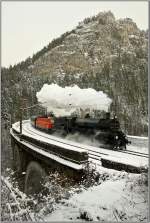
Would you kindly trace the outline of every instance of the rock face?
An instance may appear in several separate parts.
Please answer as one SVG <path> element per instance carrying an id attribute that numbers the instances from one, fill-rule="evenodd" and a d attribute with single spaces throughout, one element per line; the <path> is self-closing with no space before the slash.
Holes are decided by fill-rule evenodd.
<path id="1" fill-rule="evenodd" d="M 148 35 L 146 31 L 141 31 L 133 21 L 129 18 L 117 20 L 111 12 L 102 12 L 97 15 L 80 22 L 77 27 L 73 30 L 64 34 L 59 38 L 54 40 L 31 58 L 28 58 L 26 61 L 8 69 L 2 68 L 2 112 L 3 116 L 9 113 L 16 114 L 14 120 L 18 118 L 19 113 L 17 111 L 20 104 L 20 99 L 22 96 L 28 99 L 28 104 L 32 104 L 36 102 L 35 93 L 40 90 L 44 83 L 56 83 L 62 86 L 76 84 L 80 87 L 84 88 L 91 87 L 97 90 L 101 90 L 108 94 L 108 96 L 114 100 L 110 110 L 116 112 L 121 122 L 123 128 L 128 134 L 143 135 L 147 135 L 148 123 Z"/>

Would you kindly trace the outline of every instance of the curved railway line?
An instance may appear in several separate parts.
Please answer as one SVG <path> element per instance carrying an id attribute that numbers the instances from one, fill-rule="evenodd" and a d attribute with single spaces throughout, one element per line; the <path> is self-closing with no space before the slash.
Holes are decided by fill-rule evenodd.
<path id="1" fill-rule="evenodd" d="M 95 145 L 82 144 L 81 142 L 76 142 L 72 139 L 70 140 L 60 135 L 49 134 L 33 127 L 31 125 L 29 120 L 24 120 L 22 124 L 22 133 L 20 136 L 20 123 L 18 122 L 13 124 L 12 129 L 12 134 L 15 139 L 16 135 L 19 144 L 28 147 L 27 151 L 32 153 L 36 153 L 35 156 L 42 156 L 44 160 L 42 162 L 46 159 L 49 163 L 54 162 L 50 160 L 57 161 L 55 162 L 58 166 L 61 164 L 67 167 L 73 168 L 77 170 L 80 169 L 84 169 L 88 161 L 94 164 L 108 168 L 119 170 L 124 170 L 126 171 L 139 173 L 145 171 L 147 172 L 148 168 L 148 161 L 149 155 L 145 152 L 147 151 L 146 147 L 141 147 L 143 150 L 143 152 L 139 151 L 139 147 L 132 145 L 131 147 L 127 145 L 127 150 L 114 150 L 98 147 L 95 143 Z M 80 155 L 83 156 L 80 161 Z M 86 154 L 84 155 L 80 154 Z"/>
<path id="2" fill-rule="evenodd" d="M 89 157 L 93 159 L 94 160 L 100 160 L 101 156 L 101 155 L 105 155 L 108 156 L 108 154 L 100 151 L 94 151 L 91 149 L 86 148 L 86 145 L 85 145 L 82 147 L 78 145 L 74 145 L 78 148 L 85 150 L 89 153 Z M 132 151 L 127 149 L 128 150 L 117 150 L 116 152 L 124 154 L 128 154 L 140 157 L 149 158 L 148 155 L 148 154 L 136 151 Z M 43 137 L 43 132 L 39 132 L 41 131 L 35 129 L 35 130 L 31 127 L 30 129 L 30 126 L 27 126 L 23 127 L 23 129 L 24 131 L 29 133 L 29 134 L 38 136 Z M 50 137 L 49 138 L 48 133 L 46 137 L 45 132 L 44 134 L 44 138 L 50 139 L 57 142 L 62 142 L 59 140 L 57 140 Z M 71 145 L 65 142 L 63 142 L 63 144 L 69 145 Z M 105 149 L 106 151 L 109 149 Z"/>
<path id="3" fill-rule="evenodd" d="M 126 153 L 127 154 L 131 154 L 137 156 L 148 158 L 148 154 L 139 152 L 137 151 L 126 150 L 124 151 L 125 150 L 121 151 L 119 150 L 118 152 Z"/>
<path id="4" fill-rule="evenodd" d="M 89 167 L 94 166 L 95 170 L 100 171 L 101 168 L 114 169 L 118 171 L 124 171 L 132 173 L 137 173 L 148 172 L 148 154 L 144 153 L 143 152 L 147 152 L 146 146 L 142 148 L 142 140 L 141 143 L 142 152 L 138 151 L 140 147 L 134 146 L 128 146 L 126 150 L 113 150 L 100 147 L 95 144 L 96 141 L 91 141 L 93 145 L 84 144 L 80 142 L 76 142 L 72 139 L 70 140 L 65 136 L 61 135 L 49 134 L 33 127 L 30 122 L 30 120 L 25 120 L 21 122 L 17 122 L 13 124 L 10 130 L 11 138 L 11 144 L 13 155 L 14 167 L 17 174 L 26 173 L 25 178 L 25 183 L 24 187 L 27 194 L 37 191 L 41 189 L 41 183 L 43 178 L 43 174 L 52 171 L 58 171 L 63 172 L 66 176 L 75 180 L 79 180 L 89 171 Z"/>

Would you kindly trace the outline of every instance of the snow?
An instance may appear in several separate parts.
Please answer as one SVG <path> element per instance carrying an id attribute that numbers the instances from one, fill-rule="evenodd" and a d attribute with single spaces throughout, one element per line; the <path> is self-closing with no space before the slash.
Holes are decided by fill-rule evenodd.
<path id="1" fill-rule="evenodd" d="M 131 141 L 131 145 L 128 146 L 128 149 L 132 151 L 142 152 L 143 153 L 147 154 L 149 153 L 148 138 L 149 137 L 145 137 L 133 136 L 128 135 L 127 138 L 128 136 L 129 141 Z"/>
<path id="2" fill-rule="evenodd" d="M 136 142 L 131 142 L 132 144 L 127 147 L 128 150 L 133 151 L 134 151 L 146 154 L 148 157 L 149 151 L 148 146 L 148 142 L 147 145 L 143 145 L 145 144 L 143 143 L 142 142 L 140 146 L 140 142 L 138 146 L 138 142 L 134 143 Z M 133 144 L 135 145 L 132 145 Z"/>
<path id="3" fill-rule="evenodd" d="M 51 204 L 49 201 L 49 208 L 46 209 L 46 205 L 39 209 L 39 216 L 42 215 L 42 222 L 53 222 L 55 221 L 66 222 L 70 221 L 75 222 L 87 221 L 122 222 L 147 222 L 148 218 L 148 187 L 146 182 L 147 176 L 145 173 L 139 174 L 135 174 L 129 173 L 122 171 L 118 171 L 102 167 L 100 161 L 90 158 L 96 170 L 100 175 L 100 182 L 96 183 L 88 188 L 82 188 L 82 191 L 76 192 L 72 187 L 72 193 L 69 189 L 70 196 L 66 197 L 62 195 L 60 200 L 53 203 L 53 209 L 51 209 Z M 90 149 L 94 155 L 98 151 L 106 154 L 107 155 L 101 154 L 102 157 L 108 159 L 125 162 L 125 161 L 131 165 L 142 165 L 145 163 L 148 167 L 148 159 L 134 156 L 129 154 L 125 154 L 120 152 L 103 149 L 91 146 L 84 145 L 80 143 L 72 142 L 66 139 L 62 139 L 39 131 L 35 129 L 30 125 L 30 120 L 25 120 L 27 121 L 23 121 L 23 134 L 27 134 L 31 135 L 40 140 L 44 140 L 48 142 L 51 140 L 54 142 L 57 139 L 61 145 L 61 143 L 67 143 L 80 149 L 79 146 L 87 150 Z M 15 124 L 11 127 L 19 132 L 19 122 Z M 32 149 L 38 152 L 41 152 L 36 146 L 34 149 L 32 145 L 27 144 L 27 146 L 32 146 L 31 150 Z M 129 146 L 130 150 L 132 147 L 133 151 L 137 150 L 139 148 L 137 146 Z M 67 163 L 64 159 L 64 164 L 68 166 L 68 160 Z M 43 212 L 48 209 L 50 212 Z M 60 162 L 60 158 L 58 158 L 58 162 Z M 51 197 L 51 193 L 47 197 Z M 44 153 L 45 156 L 49 154 Z M 135 141 L 136 140 L 140 140 L 138 137 Z M 20 140 L 19 137 L 15 136 L 16 137 Z M 23 140 L 21 143 L 25 143 Z M 88 180 L 92 181 L 91 178 Z"/>
<path id="4" fill-rule="evenodd" d="M 88 52 L 85 52 L 84 55 L 86 57 L 88 57 Z"/>
<path id="5" fill-rule="evenodd" d="M 44 156 L 56 161 L 57 162 L 69 167 L 70 167 L 77 170 L 81 170 L 86 166 L 83 164 L 77 164 L 69 161 L 65 159 L 61 158 L 58 156 L 52 154 L 41 149 L 36 146 L 36 147 L 32 145 L 31 144 L 26 142 L 22 140 L 20 142 L 20 138 L 15 135 L 12 131 L 12 129 L 10 132 L 13 137 L 22 144 L 26 146 L 32 150 Z"/>
<path id="6" fill-rule="evenodd" d="M 127 135 L 127 137 L 136 139 L 140 139 L 141 141 L 141 139 L 144 140 L 148 140 L 148 137 L 139 136 Z"/>
<path id="7" fill-rule="evenodd" d="M 107 180 L 103 182 L 99 185 L 91 187 L 78 194 L 76 193 L 68 200 L 65 199 L 55 206 L 55 210 L 50 214 L 45 217 L 45 221 L 78 221 L 89 221 L 87 220 L 96 221 L 106 221 L 115 222 L 128 221 L 128 222 L 141 220 L 142 219 L 146 219 L 148 216 L 148 205 L 147 201 L 145 197 L 147 189 L 144 185 L 138 185 L 138 180 L 142 178 L 141 176 L 132 174 L 126 174 L 122 173 L 119 180 L 119 176 L 117 172 L 114 172 L 112 176 Z"/>
<path id="8" fill-rule="evenodd" d="M 69 150 L 75 150 L 80 152 L 83 151 L 87 151 L 89 154 L 94 155 L 99 155 L 101 159 L 102 158 L 108 160 L 110 160 L 117 163 L 121 163 L 139 168 L 140 167 L 147 168 L 148 166 L 148 156 L 147 158 L 145 157 L 136 156 L 131 154 L 122 153 L 121 151 L 116 151 L 104 149 L 98 147 L 86 145 L 79 143 L 75 142 L 48 134 L 45 133 L 38 130 L 34 128 L 30 125 L 30 120 L 23 122 L 23 131 L 22 133 L 26 135 L 31 137 L 31 136 L 36 139 L 47 143 L 55 145 L 61 148 L 62 147 Z M 19 133 L 19 122 L 14 124 L 13 124 L 12 128 L 17 130 Z M 95 161 L 94 158 L 93 161 Z"/>
<path id="9" fill-rule="evenodd" d="M 78 147 L 73 145 L 68 144 L 68 142 L 63 140 L 62 138 L 62 140 L 58 140 L 58 138 L 47 134 L 42 132 L 35 129 L 30 125 L 29 120 L 24 122 L 23 121 L 23 125 L 22 134 L 23 134 L 27 136 L 31 137 L 37 140 L 42 141 L 46 143 L 52 144 L 62 148 L 65 148 L 67 150 L 73 150 L 79 152 L 85 152 L 86 150 L 78 148 Z M 18 122 L 12 125 L 13 130 L 14 129 L 18 131 L 19 133 L 20 129 L 19 122 Z"/>
<path id="10" fill-rule="evenodd" d="M 129 38 L 130 38 L 133 39 L 131 38 L 138 39 L 140 38 L 136 35 L 132 35 L 134 34 L 130 35 L 129 34 Z"/>
<path id="11" fill-rule="evenodd" d="M 108 109 L 112 101 L 106 94 L 101 91 L 97 91 L 91 88 L 86 89 L 82 89 L 80 88 L 76 85 L 72 87 L 64 87 L 66 88 L 61 87 L 56 84 L 50 84 L 52 85 L 44 84 L 41 90 L 36 94 L 38 101 L 38 102 L 42 103 L 44 107 L 46 107 L 48 111 L 52 111 L 56 116 L 60 116 L 69 115 L 77 109 L 80 108 L 84 110 L 87 109 L 92 109 L 108 111 Z"/>
<path id="12" fill-rule="evenodd" d="M 70 221 L 75 222 L 91 221 L 108 222 L 148 222 L 148 187 L 147 185 L 148 179 L 146 174 L 133 174 L 100 167 L 96 168 L 100 175 L 99 181 L 87 187 L 81 183 L 80 185 L 76 184 L 70 187 L 61 187 L 58 178 L 61 176 L 57 173 L 50 175 L 46 184 L 45 187 L 49 189 L 47 195 L 41 194 L 41 200 L 32 197 L 28 197 L 16 188 L 16 184 L 14 184 L 14 178 L 10 177 L 4 178 L 7 185 L 15 194 L 16 201 L 20 208 L 18 212 L 13 208 L 14 200 L 8 200 L 12 211 L 15 211 L 13 220 L 18 220 L 16 216 L 20 217 L 18 221 L 22 222 L 24 213 L 28 217 L 28 221 L 47 222 L 66 222 Z M 2 183 L 4 180 L 2 176 Z M 87 181 L 92 179 L 86 179 Z M 9 219 L 10 221 L 10 214 Z"/>
<path id="13" fill-rule="evenodd" d="M 27 204 L 28 200 L 29 200 L 27 196 L 21 191 L 19 189 L 16 183 L 15 181 L 14 183 L 14 171 L 13 173 L 11 169 L 6 173 L 10 175 L 6 177 L 2 176 L 1 175 L 2 188 L 1 186 L 2 192 L 2 197 L 1 204 L 2 202 L 1 209 L 1 213 L 2 221 L 8 222 L 10 219 L 14 222 L 19 221 L 17 222 L 21 222 L 25 220 L 30 222 L 34 220 L 31 215 L 29 206 Z"/>
<path id="14" fill-rule="evenodd" d="M 119 162 L 129 165 L 127 164 L 137 167 L 141 167 L 141 166 L 145 167 L 148 166 L 148 158 L 142 157 L 136 157 L 130 154 L 127 154 L 115 151 L 103 149 L 98 147 L 87 145 L 86 145 L 68 140 L 60 138 L 40 132 L 40 135 L 48 137 L 48 139 L 54 140 L 55 141 L 56 140 L 60 142 L 65 143 L 65 147 L 68 148 L 68 143 L 71 147 L 71 148 L 76 150 L 77 148 L 81 150 L 79 151 L 83 150 L 93 154 L 97 155 L 97 151 L 101 157 L 102 158 L 108 159 L 113 161 L 115 162 Z M 30 126 L 29 129 L 32 129 L 38 135 L 39 135 L 39 131 L 34 129 L 34 128 Z M 50 140 L 46 141 L 49 142 L 49 141 Z M 56 142 L 52 142 L 54 143 Z"/>
<path id="15" fill-rule="evenodd" d="M 99 186 L 95 186 L 91 188 L 83 193 L 79 195 L 79 194 L 74 195 L 72 199 L 71 198 L 71 202 L 75 204 L 79 201 L 81 202 L 81 206 L 84 208 L 86 206 L 90 206 L 90 204 L 93 208 L 98 205 L 109 206 L 113 204 L 114 202 L 120 198 L 120 195 L 122 191 L 124 183 L 124 181 L 120 181 L 117 186 L 117 189 L 116 186 L 116 182 L 108 181 L 106 183 Z M 104 192 L 107 191 L 107 193 Z"/>

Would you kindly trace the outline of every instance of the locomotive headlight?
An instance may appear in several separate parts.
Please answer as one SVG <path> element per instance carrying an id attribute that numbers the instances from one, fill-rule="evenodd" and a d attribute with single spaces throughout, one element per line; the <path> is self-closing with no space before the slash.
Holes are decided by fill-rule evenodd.
<path id="1" fill-rule="evenodd" d="M 119 137 L 117 136 L 115 136 L 116 141 Z"/>

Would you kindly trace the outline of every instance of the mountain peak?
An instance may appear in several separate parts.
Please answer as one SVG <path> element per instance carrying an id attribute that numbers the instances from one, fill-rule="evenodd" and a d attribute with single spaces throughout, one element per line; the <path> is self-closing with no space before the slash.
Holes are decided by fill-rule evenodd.
<path id="1" fill-rule="evenodd" d="M 115 17 L 113 13 L 110 11 L 106 11 L 108 12 L 101 12 L 97 14 L 99 15 L 96 16 L 99 22 L 99 24 L 106 24 L 112 22 L 116 21 L 115 20 Z"/>
<path id="2" fill-rule="evenodd" d="M 97 15 L 89 18 L 85 18 L 76 28 L 63 34 L 58 38 L 53 40 L 50 44 L 34 55 L 32 59 L 29 59 L 23 63 L 7 71 L 7 72 L 13 74 L 17 82 L 23 75 L 28 83 L 24 84 L 28 90 L 28 92 L 37 91 L 45 83 L 49 84 L 56 83 L 62 87 L 74 84 L 78 85 L 81 88 L 93 88 L 96 90 L 101 90 L 114 100 L 116 108 L 115 108 L 122 125 L 128 124 L 128 132 L 131 134 L 145 134 L 144 131 L 147 131 L 147 102 L 148 89 L 147 85 L 148 81 L 148 39 L 146 33 L 139 29 L 132 19 L 128 18 L 116 20 L 112 12 L 108 11 L 109 12 L 101 12 Z M 136 114 L 134 104 L 137 107 Z M 8 79 L 4 75 L 3 78 Z M 134 125 L 136 122 L 136 128 Z"/>

